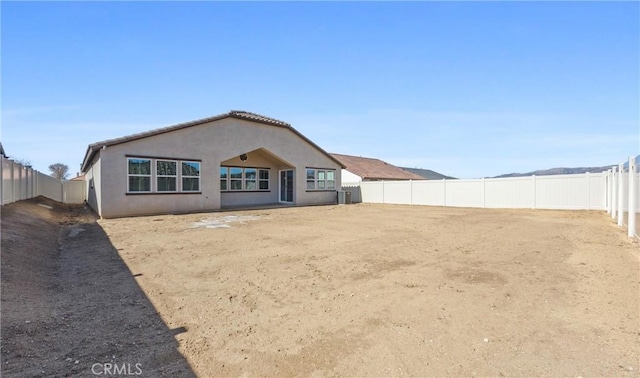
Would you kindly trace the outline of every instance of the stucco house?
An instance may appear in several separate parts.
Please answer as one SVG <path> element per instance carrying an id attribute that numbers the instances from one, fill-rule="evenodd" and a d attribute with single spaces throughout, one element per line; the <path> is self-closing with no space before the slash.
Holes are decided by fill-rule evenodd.
<path id="1" fill-rule="evenodd" d="M 81 168 L 87 182 L 87 203 L 103 218 L 170 213 L 183 213 L 272 204 L 311 205 L 336 203 L 338 190 L 341 186 L 340 171 L 343 167 L 342 163 L 285 122 L 245 111 L 231 111 L 221 115 L 179 124 L 125 137 L 94 143 L 88 146 Z"/>
<path id="2" fill-rule="evenodd" d="M 338 154 L 333 153 L 332 156 L 344 164 L 345 166 L 341 171 L 341 181 L 343 185 L 348 185 L 357 184 L 363 181 L 398 180 L 423 180 L 424 178 L 414 173 L 410 172 L 381 160 L 372 158 Z"/>

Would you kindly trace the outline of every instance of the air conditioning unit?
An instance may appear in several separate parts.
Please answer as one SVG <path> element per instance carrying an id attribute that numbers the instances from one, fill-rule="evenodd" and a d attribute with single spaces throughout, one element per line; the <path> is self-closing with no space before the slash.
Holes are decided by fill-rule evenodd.
<path id="1" fill-rule="evenodd" d="M 338 204 L 352 204 L 352 192 L 350 191 L 338 191 Z"/>

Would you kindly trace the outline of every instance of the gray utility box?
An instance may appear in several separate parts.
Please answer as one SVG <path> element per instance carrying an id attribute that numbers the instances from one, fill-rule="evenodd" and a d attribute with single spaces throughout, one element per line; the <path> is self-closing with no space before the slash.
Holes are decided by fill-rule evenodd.
<path id="1" fill-rule="evenodd" d="M 350 191 L 338 191 L 338 204 L 351 204 L 352 202 L 352 192 Z"/>

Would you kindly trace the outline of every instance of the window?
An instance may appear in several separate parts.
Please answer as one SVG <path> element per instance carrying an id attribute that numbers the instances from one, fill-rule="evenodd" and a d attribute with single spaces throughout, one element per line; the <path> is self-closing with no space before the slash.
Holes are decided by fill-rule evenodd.
<path id="1" fill-rule="evenodd" d="M 181 161 L 177 159 L 156 158 L 127 157 L 127 193 L 172 193 L 185 192 L 198 193 L 200 190 L 200 167 L 201 163 L 197 161 Z"/>
<path id="2" fill-rule="evenodd" d="M 228 168 L 226 167 L 221 167 L 220 172 L 220 187 L 221 191 L 225 191 L 229 189 L 227 189 L 228 175 Z"/>
<path id="3" fill-rule="evenodd" d="M 182 165 L 182 191 L 200 191 L 200 162 L 189 162 L 183 161 L 181 165 Z"/>
<path id="4" fill-rule="evenodd" d="M 313 169 L 308 169 L 306 170 L 307 190 L 315 190 L 316 188 L 315 183 L 316 171 Z"/>
<path id="5" fill-rule="evenodd" d="M 326 189 L 326 171 L 318 170 L 317 173 L 317 188 L 318 190 L 322 190 Z"/>
<path id="6" fill-rule="evenodd" d="M 221 167 L 220 185 L 221 191 L 268 191 L 270 186 L 269 183 L 270 173 L 269 169 L 234 167 Z"/>
<path id="7" fill-rule="evenodd" d="M 244 173 L 244 177 L 245 183 L 244 190 L 250 191 L 254 191 L 257 190 L 257 169 L 253 168 L 245 168 Z"/>
<path id="8" fill-rule="evenodd" d="M 327 189 L 334 190 L 336 189 L 335 173 L 336 172 L 332 170 L 328 170 L 327 173 Z"/>
<path id="9" fill-rule="evenodd" d="M 177 192 L 177 161 L 156 160 L 156 181 L 157 185 L 156 188 L 158 192 Z"/>
<path id="10" fill-rule="evenodd" d="M 259 190 L 269 190 L 269 170 L 265 169 L 260 169 L 259 172 Z"/>
<path id="11" fill-rule="evenodd" d="M 312 169 L 310 168 L 306 170 L 306 174 L 307 190 L 335 190 L 336 188 L 335 170 L 323 169 Z"/>
<path id="12" fill-rule="evenodd" d="M 242 190 L 242 183 L 243 169 L 241 168 L 235 167 L 231 167 L 230 170 L 230 190 Z"/>
<path id="13" fill-rule="evenodd" d="M 151 159 L 144 159 L 128 158 L 128 192 L 151 192 Z"/>

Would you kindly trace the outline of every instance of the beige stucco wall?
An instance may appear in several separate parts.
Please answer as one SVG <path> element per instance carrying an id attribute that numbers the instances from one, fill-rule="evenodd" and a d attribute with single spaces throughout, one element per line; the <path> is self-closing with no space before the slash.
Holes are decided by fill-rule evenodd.
<path id="1" fill-rule="evenodd" d="M 101 214 L 101 164 L 100 153 L 98 153 L 95 158 L 93 163 L 85 174 L 85 180 L 86 184 L 85 186 L 87 203 L 99 214 Z"/>
<path id="2" fill-rule="evenodd" d="M 336 191 L 318 192 L 307 191 L 304 171 L 306 167 L 336 169 L 336 187 L 340 188 L 339 165 L 287 128 L 272 126 L 231 118 L 220 120 L 101 149 L 100 161 L 101 179 L 99 211 L 104 218 L 136 215 L 203 211 L 220 209 L 222 203 L 226 206 L 246 204 L 275 203 L 278 198 L 278 170 L 290 166 L 295 170 L 294 204 L 301 205 L 336 203 Z M 201 160 L 201 194 L 143 194 L 127 195 L 127 155 L 149 156 L 187 160 L 192 159 Z M 219 181 L 220 165 L 236 165 L 236 158 L 243 153 L 249 153 L 249 160 L 237 166 L 261 167 L 271 168 L 270 193 L 221 193 Z M 256 152 L 255 161 L 252 153 L 260 149 Z"/>

